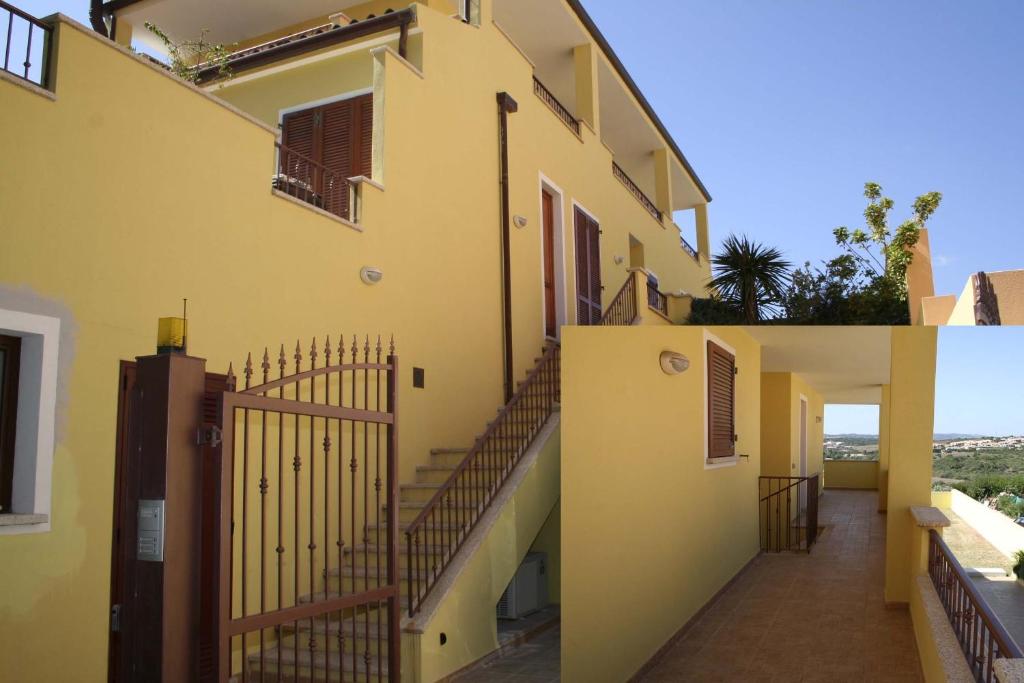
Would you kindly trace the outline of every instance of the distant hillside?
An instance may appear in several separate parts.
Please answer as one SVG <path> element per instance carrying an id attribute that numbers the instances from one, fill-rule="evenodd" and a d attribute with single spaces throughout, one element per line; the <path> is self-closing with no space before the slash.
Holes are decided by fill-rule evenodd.
<path id="1" fill-rule="evenodd" d="M 983 438 L 985 435 L 961 433 L 937 433 L 933 436 L 935 441 L 941 441 L 965 439 Z"/>
<path id="2" fill-rule="evenodd" d="M 825 439 L 853 438 L 872 438 L 877 439 L 879 435 L 875 434 L 842 433 L 844 434 L 825 434 Z"/>
<path id="3" fill-rule="evenodd" d="M 964 433 L 935 433 L 933 437 L 934 441 L 943 441 L 965 439 L 984 438 L 985 435 Z M 825 434 L 825 439 L 831 440 L 842 439 L 858 439 L 856 440 L 878 439 L 878 434 L 873 434 L 844 433 L 840 434 Z"/>

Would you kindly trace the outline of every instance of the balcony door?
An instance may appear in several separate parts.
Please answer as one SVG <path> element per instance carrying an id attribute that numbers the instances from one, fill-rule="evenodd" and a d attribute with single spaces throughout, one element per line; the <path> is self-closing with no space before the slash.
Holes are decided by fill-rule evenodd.
<path id="1" fill-rule="evenodd" d="M 599 325 L 602 315 L 601 295 L 602 291 L 600 265 L 600 247 L 599 243 L 600 231 L 598 222 L 577 206 L 574 211 L 575 246 L 576 260 L 576 280 L 577 324 L 582 325 Z"/>
<path id="2" fill-rule="evenodd" d="M 284 114 L 282 121 L 282 144 L 291 151 L 327 169 L 331 174 L 314 174 L 309 189 L 318 196 L 321 206 L 341 207 L 341 215 L 348 216 L 349 193 L 347 179 L 356 176 L 372 177 L 372 136 L 373 104 L 372 93 Z M 281 168 L 285 176 L 294 175 L 289 168 Z"/>

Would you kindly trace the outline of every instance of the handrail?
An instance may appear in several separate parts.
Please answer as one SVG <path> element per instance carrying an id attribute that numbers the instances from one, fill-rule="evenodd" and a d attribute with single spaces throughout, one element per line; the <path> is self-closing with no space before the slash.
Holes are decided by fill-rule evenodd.
<path id="1" fill-rule="evenodd" d="M 657 288 L 650 280 L 648 283 L 648 307 L 660 313 L 668 318 L 668 297 Z"/>
<path id="2" fill-rule="evenodd" d="M 633 325 L 638 315 L 634 273 L 630 271 L 625 282 L 616 295 L 601 319 L 601 325 Z"/>
<path id="3" fill-rule="evenodd" d="M 687 253 L 690 257 L 699 262 L 699 254 L 696 249 L 691 246 L 684 236 L 680 232 L 680 240 L 682 249 Z"/>
<path id="4" fill-rule="evenodd" d="M 545 102 L 555 115 L 579 137 L 581 133 L 579 121 L 555 96 L 535 75 L 533 78 L 534 88 L 534 92 L 541 100 Z"/>
<path id="5" fill-rule="evenodd" d="M 993 666 L 996 659 L 1003 658 L 1018 659 L 1024 657 L 1020 648 L 987 603 L 945 542 L 935 529 L 930 529 L 929 537 L 928 571 L 940 600 L 945 608 L 955 635 L 965 655 L 968 665 L 977 681 L 991 682 L 995 680 Z"/>
<path id="6" fill-rule="evenodd" d="M 625 172 L 617 163 L 613 161 L 612 166 L 613 174 L 653 217 L 660 222 L 663 220 L 663 213 L 656 205 L 639 187 Z"/>
<path id="7" fill-rule="evenodd" d="M 4 53 L 2 70 L 20 79 L 37 85 L 45 89 L 49 89 L 49 69 L 53 27 L 43 22 L 37 18 L 4 1 L 0 0 L 0 11 L 6 11 L 8 15 Z M 24 60 L 21 64 L 22 69 L 15 71 L 11 70 L 10 66 L 12 43 L 15 31 L 15 16 L 27 23 L 28 27 L 25 39 L 25 47 Z M 32 59 L 33 31 L 37 28 L 42 31 L 43 37 L 39 68 L 39 77 L 35 79 L 31 77 L 33 63 Z"/>
<path id="8" fill-rule="evenodd" d="M 541 358 L 510 400 L 503 408 L 415 519 L 406 529 L 407 554 L 408 608 L 411 617 L 416 614 L 444 571 L 495 498 L 519 461 L 550 416 L 559 400 L 560 366 L 560 346 L 554 343 L 547 346 Z"/>
<path id="9" fill-rule="evenodd" d="M 276 173 L 272 179 L 272 188 L 344 219 L 349 219 L 349 181 L 336 172 L 329 169 L 318 162 L 280 143 L 275 143 L 279 153 Z"/>
<path id="10" fill-rule="evenodd" d="M 761 547 L 765 552 L 804 551 L 809 553 L 817 538 L 818 524 L 818 506 L 819 474 L 799 477 L 775 476 L 759 476 L 758 488 L 759 528 Z M 794 527 L 794 521 L 799 521 L 804 514 L 804 532 L 800 533 L 800 526 Z M 797 504 L 793 517 L 793 502 Z"/>
<path id="11" fill-rule="evenodd" d="M 227 59 L 227 65 L 233 75 L 238 73 L 329 46 L 350 41 L 396 28 L 400 28 L 398 53 L 402 58 L 406 58 L 409 28 L 416 18 L 415 10 L 411 7 L 352 23 L 345 26 L 322 26 L 232 53 Z M 221 77 L 221 66 L 216 64 L 199 68 L 198 81 L 201 85 Z"/>

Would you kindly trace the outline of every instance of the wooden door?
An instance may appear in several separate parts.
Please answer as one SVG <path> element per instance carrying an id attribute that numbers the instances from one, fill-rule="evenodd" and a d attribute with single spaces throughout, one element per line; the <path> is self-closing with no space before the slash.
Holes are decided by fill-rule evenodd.
<path id="1" fill-rule="evenodd" d="M 599 325 L 602 315 L 601 293 L 602 289 L 600 268 L 599 223 L 577 207 L 574 212 L 576 261 L 576 275 L 577 323 L 581 325 Z"/>
<path id="2" fill-rule="evenodd" d="M 131 544 L 129 539 L 134 537 L 134 526 L 137 520 L 129 511 L 130 497 L 137 501 L 136 485 L 128 477 L 128 456 L 132 406 L 131 396 L 135 384 L 136 366 L 134 362 L 122 361 L 119 370 L 116 439 L 111 579 L 110 606 L 110 633 L 108 653 L 108 680 L 112 682 L 131 679 L 123 654 L 128 649 L 123 646 L 123 632 L 120 627 L 120 611 L 126 600 L 126 577 L 128 564 L 131 559 Z"/>
<path id="3" fill-rule="evenodd" d="M 546 191 L 542 191 L 543 232 L 543 277 L 544 293 L 545 335 L 551 338 L 558 338 L 556 300 L 554 238 L 555 232 L 554 209 L 554 198 Z"/>

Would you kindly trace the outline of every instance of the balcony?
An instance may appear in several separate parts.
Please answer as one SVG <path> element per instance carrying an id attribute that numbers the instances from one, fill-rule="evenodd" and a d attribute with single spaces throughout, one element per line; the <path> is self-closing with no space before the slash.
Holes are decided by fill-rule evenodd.
<path id="1" fill-rule="evenodd" d="M 3 27 L 2 32 L 4 46 L 2 68 L 4 74 L 14 77 L 17 81 L 47 90 L 52 90 L 50 70 L 50 57 L 53 27 L 14 6 L 0 0 L 0 23 Z"/>

